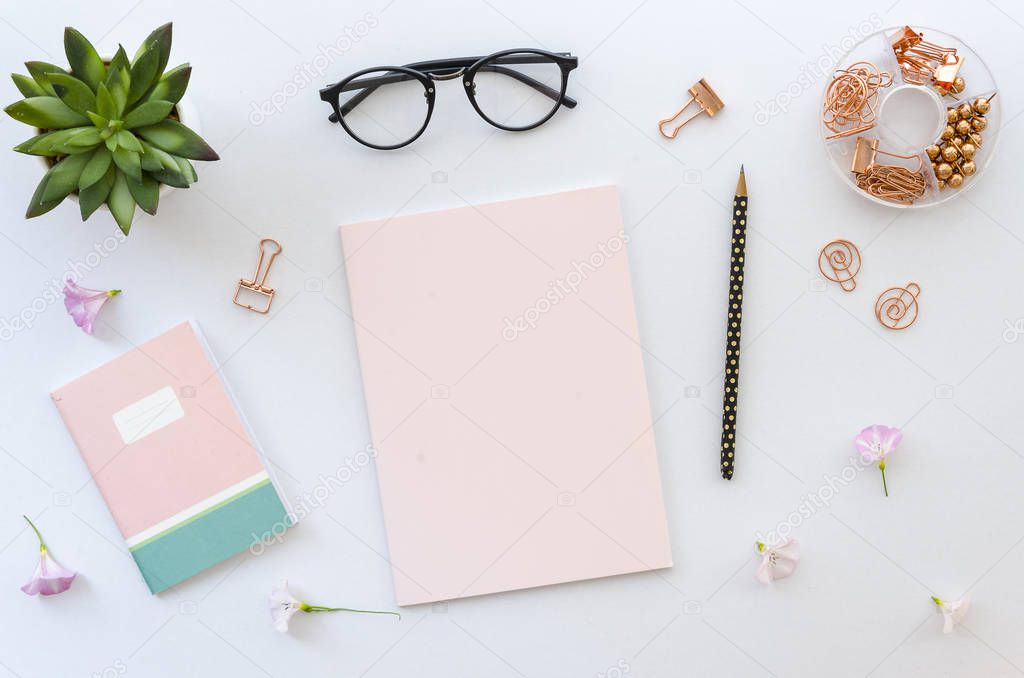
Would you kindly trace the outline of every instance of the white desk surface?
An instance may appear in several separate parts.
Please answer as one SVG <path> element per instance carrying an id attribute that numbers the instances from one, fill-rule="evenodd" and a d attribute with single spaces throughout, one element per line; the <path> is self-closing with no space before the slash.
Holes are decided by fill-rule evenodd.
<path id="1" fill-rule="evenodd" d="M 191 95 L 201 114 L 203 133 L 224 159 L 199 166 L 200 183 L 166 197 L 158 217 L 138 216 L 130 239 L 119 243 L 109 214 L 82 224 L 70 202 L 31 222 L 21 216 L 41 172 L 35 160 L 6 151 L 0 167 L 0 321 L 25 315 L 32 325 L 0 343 L 0 610 L 0 676 L 525 676 L 1009 676 L 1024 673 L 1024 510 L 1024 425 L 1021 417 L 1024 334 L 1006 330 L 1024 319 L 1021 273 L 1024 231 L 1016 205 L 1024 137 L 1020 88 L 1024 10 L 1008 0 L 966 4 L 941 0 L 900 0 L 861 4 L 642 1 L 587 3 L 387 0 L 352 3 L 119 0 L 95 4 L 60 1 L 4 3 L 0 7 L 0 60 L 8 72 L 30 58 L 63 63 L 61 29 L 73 24 L 109 53 L 120 40 L 131 51 L 156 24 L 175 21 L 172 63 L 192 62 Z M 240 555 L 156 598 L 149 595 L 48 396 L 49 390 L 189 317 L 202 324 L 290 497 L 324 495 L 324 480 L 367 447 L 369 439 L 337 227 L 345 222 L 608 183 L 619 185 L 632 240 L 629 251 L 676 565 L 670 570 L 409 608 L 401 620 L 340 614 L 298 618 L 287 636 L 270 628 L 266 597 L 279 578 L 314 603 L 390 609 L 394 601 L 374 468 L 364 466 L 283 540 L 260 556 Z M 993 165 L 971 192 L 939 209 L 901 211 L 877 206 L 849 192 L 827 165 L 815 128 L 824 80 L 814 66 L 850 33 L 908 22 L 956 31 L 984 54 L 1000 82 L 1005 123 Z M 568 89 L 581 103 L 530 134 L 501 133 L 477 118 L 456 83 L 441 84 L 430 130 L 408 150 L 384 153 L 362 148 L 329 122 L 316 88 L 364 67 L 494 51 L 520 45 L 572 51 L 581 58 Z M 717 476 L 729 200 L 743 162 L 751 192 L 738 472 L 731 484 Z M 849 464 L 854 434 L 876 421 L 904 427 L 905 442 L 889 463 L 890 498 L 884 498 L 875 468 L 830 491 L 828 481 Z M 62 274 L 77 261 L 92 266 L 83 284 L 126 291 L 104 310 L 95 337 L 82 335 L 52 295 Z M 280 296 L 269 318 L 230 305 L 233 282 L 252 267 L 258 237 L 278 237 L 286 249 L 271 275 Z M 36 546 L 20 514 L 34 515 L 58 558 L 83 573 L 69 593 L 50 599 L 28 598 L 17 589 L 35 566 Z M 805 554 L 794 577 L 767 588 L 753 580 L 755 536 L 789 520 Z M 703 75 L 728 104 L 718 118 L 695 121 L 671 144 L 656 135 L 656 121 L 682 104 L 687 86 Z M 856 294 L 822 285 L 815 263 L 819 246 L 838 236 L 858 242 L 865 258 Z M 878 290 L 912 280 L 923 286 L 921 320 L 908 332 L 880 329 L 871 311 Z M 963 627 L 946 637 L 929 595 L 956 598 L 969 590 L 976 602 Z M 3 117 L 0 148 L 23 141 L 27 129 Z M 783 94 L 786 112 L 764 119 L 759 107 Z M 267 116 L 252 111 L 267 100 L 281 105 Z"/>

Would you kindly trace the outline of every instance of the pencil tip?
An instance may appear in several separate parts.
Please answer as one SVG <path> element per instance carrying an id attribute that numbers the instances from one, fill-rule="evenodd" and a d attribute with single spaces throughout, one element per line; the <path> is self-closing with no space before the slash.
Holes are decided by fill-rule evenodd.
<path id="1" fill-rule="evenodd" d="M 745 197 L 747 194 L 747 190 L 745 178 L 745 173 L 743 165 L 741 165 L 741 169 L 739 175 L 736 191 L 736 195 Z"/>
<path id="2" fill-rule="evenodd" d="M 742 163 L 741 166 L 740 175 L 745 174 L 744 166 Z"/>

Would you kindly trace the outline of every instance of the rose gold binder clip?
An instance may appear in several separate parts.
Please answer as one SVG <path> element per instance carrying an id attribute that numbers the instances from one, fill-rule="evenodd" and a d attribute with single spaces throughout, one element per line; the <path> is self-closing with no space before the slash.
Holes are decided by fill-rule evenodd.
<path id="1" fill-rule="evenodd" d="M 932 82 L 943 94 L 956 94 L 964 90 L 963 81 L 956 83 L 963 63 L 963 57 L 958 56 L 955 48 L 949 48 L 925 41 L 923 33 L 918 33 L 908 26 L 906 26 L 892 37 L 891 44 L 906 83 L 922 85 Z"/>
<path id="2" fill-rule="evenodd" d="M 682 128 L 689 122 L 699 115 L 703 113 L 712 118 L 724 107 L 724 103 L 703 78 L 687 90 L 691 98 L 677 111 L 673 115 L 659 121 L 658 129 L 662 136 L 668 139 L 674 139 Z M 679 118 L 692 103 L 697 103 L 701 110 L 697 111 L 666 133 L 665 126 Z"/>
<path id="3" fill-rule="evenodd" d="M 269 312 L 275 293 L 275 289 L 267 287 L 265 283 L 271 266 L 275 258 L 281 253 L 283 248 L 275 239 L 265 238 L 259 242 L 259 254 L 256 269 L 251 279 L 241 278 L 238 282 L 233 300 L 235 304 L 264 315 Z M 256 294 L 265 299 L 265 306 L 258 308 L 252 305 L 239 301 L 239 297 L 244 289 Z M 264 268 L 264 259 L 269 251 L 269 257 Z"/>
<path id="4" fill-rule="evenodd" d="M 898 154 L 880 150 L 877 138 L 857 137 L 851 170 L 855 176 L 858 187 L 871 195 L 882 199 L 905 204 L 911 204 L 924 195 L 926 188 L 925 178 L 922 172 L 923 162 L 919 156 Z M 885 155 L 895 158 L 917 161 L 917 167 L 913 170 L 903 166 L 878 164 L 876 160 L 878 155 Z"/>

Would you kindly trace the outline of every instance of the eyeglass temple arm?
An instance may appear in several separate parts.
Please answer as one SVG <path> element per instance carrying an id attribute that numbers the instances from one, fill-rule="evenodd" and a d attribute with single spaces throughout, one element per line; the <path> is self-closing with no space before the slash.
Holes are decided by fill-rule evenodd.
<path id="1" fill-rule="evenodd" d="M 414 76 L 399 71 L 384 76 L 354 81 L 347 84 L 340 91 L 363 89 L 340 107 L 341 114 L 346 115 L 381 86 L 413 79 Z M 579 103 L 569 95 L 562 96 L 560 92 L 529 76 L 509 68 L 488 64 L 480 69 L 501 73 L 520 81 L 548 97 L 571 109 Z M 432 75 L 436 71 L 450 70 L 457 73 L 458 69 L 477 62 L 479 57 L 414 63 L 405 67 Z M 535 63 L 544 61 L 548 58 L 538 55 L 527 56 L 503 59 L 503 63 Z M 338 113 L 332 113 L 328 118 L 330 122 L 338 122 Z M 320 98 L 324 98 L 323 90 Z M 566 52 L 563 56 L 569 56 Z"/>

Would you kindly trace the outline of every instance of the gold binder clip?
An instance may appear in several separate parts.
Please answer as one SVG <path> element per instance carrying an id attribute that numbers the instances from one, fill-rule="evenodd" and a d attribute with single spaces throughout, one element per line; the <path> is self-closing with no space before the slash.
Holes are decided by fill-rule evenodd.
<path id="1" fill-rule="evenodd" d="M 688 89 L 691 98 L 687 101 L 685 105 L 669 117 L 659 121 L 658 130 L 665 138 L 674 139 L 683 126 L 702 113 L 706 113 L 711 118 L 723 108 L 724 104 L 705 79 L 701 79 Z M 677 119 L 695 101 L 701 109 L 668 132 L 665 131 L 665 125 Z"/>
<path id="2" fill-rule="evenodd" d="M 933 79 L 937 87 L 941 88 L 943 92 L 948 93 L 952 90 L 955 90 L 955 84 L 964 61 L 964 57 L 953 54 L 946 54 L 942 63 L 934 69 Z"/>
<path id="3" fill-rule="evenodd" d="M 925 178 L 922 172 L 923 162 L 919 156 L 897 154 L 879 149 L 878 139 L 858 137 L 856 143 L 851 170 L 856 179 L 857 186 L 869 194 L 881 199 L 910 205 L 925 194 L 926 188 Z M 917 166 L 913 169 L 900 165 L 881 164 L 876 162 L 878 154 L 905 160 L 917 160 Z"/>
<path id="4" fill-rule="evenodd" d="M 955 48 L 946 47 L 924 40 L 924 34 L 917 32 L 909 26 L 906 26 L 891 37 L 890 43 L 902 72 L 905 82 L 920 85 L 934 83 L 940 90 L 942 94 L 955 94 L 962 90 L 955 87 L 964 59 L 958 55 Z"/>
<path id="5" fill-rule="evenodd" d="M 877 155 L 883 155 L 895 158 L 917 161 L 917 166 L 914 171 L 920 171 L 923 165 L 921 158 L 915 155 L 902 155 L 879 149 L 879 139 L 873 138 L 857 137 L 851 170 L 854 174 L 861 174 L 869 172 L 876 164 Z"/>
<path id="6" fill-rule="evenodd" d="M 275 293 L 275 289 L 267 287 L 265 283 L 271 266 L 274 260 L 281 252 L 283 248 L 275 239 L 265 238 L 260 241 L 259 245 L 260 251 L 256 268 L 251 280 L 243 278 L 239 280 L 233 300 L 235 304 L 264 315 L 269 312 Z M 250 304 L 239 302 L 239 296 L 244 288 L 266 299 L 265 307 L 257 308 Z M 270 254 L 264 269 L 264 258 L 269 250 Z"/>

